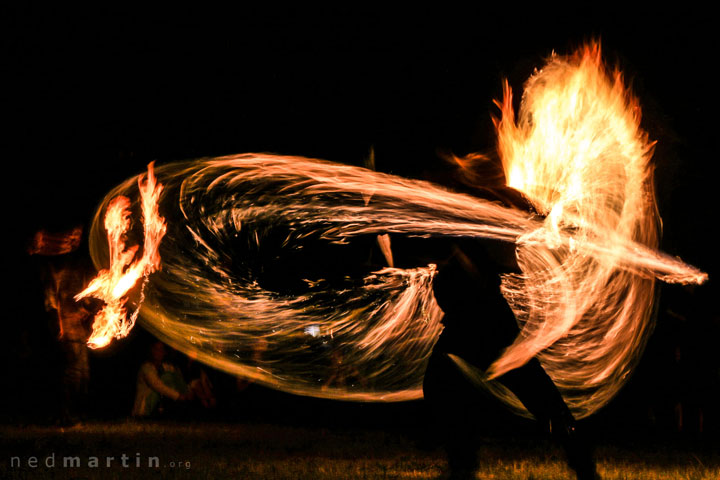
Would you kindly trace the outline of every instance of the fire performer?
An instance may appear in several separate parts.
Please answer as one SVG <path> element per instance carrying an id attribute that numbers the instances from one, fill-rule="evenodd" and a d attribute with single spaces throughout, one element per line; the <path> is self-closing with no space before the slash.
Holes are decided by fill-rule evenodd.
<path id="1" fill-rule="evenodd" d="M 496 124 L 502 171 L 494 183 L 483 173 L 467 179 L 472 189 L 463 195 L 432 184 L 319 160 L 263 154 L 244 154 L 164 165 L 158 172 L 164 188 L 153 174 L 132 178 L 115 188 L 97 211 L 93 227 L 93 257 L 97 265 L 110 265 L 76 299 L 93 296 L 107 304 L 94 323 L 93 349 L 128 334 L 140 310 L 127 314 L 128 293 L 141 279 L 142 319 L 147 328 L 172 346 L 214 367 L 290 393 L 348 400 L 393 401 L 420 398 L 423 380 L 425 394 L 457 428 L 447 443 L 454 475 L 470 471 L 475 464 L 459 402 L 468 404 L 472 392 L 466 379 L 478 380 L 503 402 L 546 423 L 566 449 L 570 465 L 581 479 L 596 477 L 594 461 L 577 440 L 573 416 L 582 419 L 607 403 L 627 381 L 652 330 L 655 281 L 701 284 L 708 275 L 658 251 L 658 216 L 653 189 L 651 157 L 654 144 L 640 127 L 639 104 L 623 85 L 621 72 L 608 72 L 601 60 L 599 45 L 591 44 L 568 57 L 552 56 L 545 67 L 529 78 L 517 116 L 507 83 Z M 331 375 L 298 338 L 306 340 L 308 328 L 343 345 L 347 360 L 368 376 L 367 388 L 354 390 L 319 383 Z M 327 246 L 361 245 L 363 236 L 379 243 L 389 267 L 371 273 L 352 260 L 353 254 L 333 255 Z M 400 259 L 389 255 L 389 235 L 423 241 L 419 251 L 431 251 L 434 258 L 399 267 Z M 140 258 L 137 245 L 125 246 L 138 188 L 142 199 L 144 242 Z M 268 353 L 261 364 L 243 354 L 258 337 L 268 338 Z M 157 205 L 162 198 L 173 219 L 163 251 L 162 272 L 158 247 L 167 227 Z M 307 268 L 289 268 L 285 258 L 318 258 L 322 261 Z M 432 300 L 433 289 L 445 316 L 445 328 L 426 369 L 426 362 L 440 333 L 441 311 Z M 476 173 L 471 157 L 460 163 L 466 175 Z M 544 222 L 531 218 L 534 210 L 545 216 Z M 290 278 L 288 271 L 302 272 L 302 277 Z M 399 248 L 400 255 L 417 250 Z"/>
<path id="2" fill-rule="evenodd" d="M 474 441 L 475 431 L 471 416 L 477 409 L 480 392 L 469 380 L 449 355 L 454 355 L 483 372 L 519 334 L 517 322 L 500 289 L 500 275 L 510 273 L 519 273 L 514 244 L 487 240 L 464 240 L 452 242 L 445 259 L 438 261 L 439 270 L 434 283 L 434 297 L 444 313 L 443 321 L 444 329 L 432 353 L 423 383 L 424 395 L 434 413 L 436 432 L 446 451 L 451 478 L 474 478 L 473 473 L 478 466 L 477 449 Z M 534 358 L 523 366 L 510 371 L 497 378 L 499 382 L 511 390 L 528 410 L 565 450 L 568 463 L 580 480 L 599 478 L 591 451 L 578 434 L 574 418 L 558 390 L 537 359 Z M 522 194 L 508 187 L 500 187 L 484 192 L 507 206 L 535 212 Z"/>

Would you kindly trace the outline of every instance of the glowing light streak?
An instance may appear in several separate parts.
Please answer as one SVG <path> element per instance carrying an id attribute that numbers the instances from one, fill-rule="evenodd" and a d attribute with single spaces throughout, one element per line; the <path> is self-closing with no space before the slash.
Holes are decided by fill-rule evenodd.
<path id="1" fill-rule="evenodd" d="M 659 224 L 652 187 L 651 143 L 639 127 L 639 108 L 622 83 L 620 73 L 608 74 L 601 62 L 598 46 L 591 45 L 570 57 L 555 56 L 528 81 L 516 122 L 509 87 L 500 105 L 503 116 L 497 121 L 499 151 L 509 184 L 525 192 L 544 218 L 430 184 L 354 167 L 305 158 L 249 154 L 165 165 L 156 170 L 165 187 L 161 205 L 171 229 L 160 247 L 164 267 L 147 282 L 140 318 L 145 327 L 170 345 L 210 365 L 272 387 L 299 394 L 374 402 L 419 398 L 426 363 L 441 329 L 442 314 L 431 295 L 435 265 L 409 269 L 393 268 L 390 236 L 487 238 L 516 243 L 522 274 L 503 277 L 502 291 L 522 327 L 522 334 L 485 373 L 478 374 L 466 365 L 458 364 L 498 397 L 517 407 L 517 402 L 492 379 L 537 355 L 577 417 L 584 417 L 606 403 L 626 381 L 642 351 L 650 328 L 655 282 L 702 283 L 707 275 L 657 250 Z M 328 279 L 312 265 L 303 265 L 301 275 L 291 271 L 297 258 L 318 258 L 302 253 L 320 245 L 354 245 L 367 237 L 378 243 L 390 267 Z M 115 197 L 137 198 L 136 181 L 131 178 L 110 193 L 98 211 L 91 233 L 91 251 L 96 265 L 105 265 L 125 248 L 107 251 L 102 219 Z M 364 381 L 332 383 L 338 364 L 352 365 Z M 303 282 L 281 284 L 295 273 Z"/>
<path id="2" fill-rule="evenodd" d="M 135 324 L 138 310 L 128 317 L 126 307 L 129 292 L 141 277 L 145 277 L 143 284 L 147 281 L 147 276 L 160 268 L 160 259 L 157 249 L 166 229 L 164 219 L 158 214 L 158 201 L 163 187 L 156 182 L 152 162 L 148 167 L 147 178 L 138 178 L 138 186 L 142 200 L 142 209 L 144 233 L 144 241 L 142 257 L 134 261 L 139 245 L 127 248 L 124 238 L 130 228 L 131 202 L 126 196 L 116 196 L 107 205 L 104 222 L 109 253 L 109 266 L 101 270 L 85 289 L 74 297 L 76 301 L 90 296 L 102 300 L 105 304 L 95 317 L 92 328 L 92 332 L 87 342 L 91 348 L 101 348 L 109 344 L 113 338 L 121 338 L 126 336 Z"/>

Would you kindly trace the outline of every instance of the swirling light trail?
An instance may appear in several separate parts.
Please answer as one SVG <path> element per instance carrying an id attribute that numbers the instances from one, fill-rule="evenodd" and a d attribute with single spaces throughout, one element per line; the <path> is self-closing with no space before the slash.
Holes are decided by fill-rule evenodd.
<path id="1" fill-rule="evenodd" d="M 544 218 L 468 195 L 454 193 L 430 183 L 307 158 L 249 154 L 163 165 L 155 172 L 165 188 L 158 199 L 169 230 L 160 247 L 164 267 L 148 280 L 139 314 L 144 327 L 174 347 L 215 367 L 291 393 L 331 398 L 372 401 L 406 400 L 420 397 L 425 366 L 440 331 L 442 314 L 431 293 L 435 265 L 406 269 L 390 267 L 369 269 L 357 260 L 358 251 L 366 253 L 377 240 L 388 250 L 390 236 L 487 238 L 516 243 L 522 274 L 504 276 L 502 290 L 522 328 L 522 333 L 486 373 L 467 370 L 504 401 L 522 410 L 516 399 L 492 379 L 537 355 L 577 417 L 584 417 L 608 402 L 628 378 L 652 327 L 651 315 L 656 278 L 667 282 L 702 283 L 707 275 L 657 250 L 659 221 L 652 189 L 651 144 L 639 126 L 639 107 L 623 85 L 620 74 L 607 75 L 596 44 L 568 57 L 555 56 L 528 81 L 516 124 L 509 87 L 501 104 L 502 118 L 497 121 L 499 151 L 509 184 L 525 193 Z M 98 210 L 91 231 L 91 253 L 97 266 L 109 264 L 104 218 L 115 197 L 139 198 L 134 177 L 110 192 Z M 144 233 L 137 228 L 126 234 L 138 238 Z"/>

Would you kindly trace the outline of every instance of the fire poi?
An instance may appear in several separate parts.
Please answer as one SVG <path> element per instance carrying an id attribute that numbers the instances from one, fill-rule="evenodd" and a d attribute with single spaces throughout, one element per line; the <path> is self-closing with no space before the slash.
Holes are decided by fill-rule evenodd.
<path id="1" fill-rule="evenodd" d="M 318 258 L 318 252 L 349 248 L 363 239 L 383 236 L 384 251 L 389 250 L 389 236 L 486 238 L 515 243 L 522 274 L 504 276 L 501 289 L 521 328 L 521 334 L 479 379 L 499 398 L 522 413 L 522 404 L 492 379 L 537 356 L 577 419 L 584 417 L 606 404 L 628 380 L 651 331 L 656 279 L 671 283 L 703 283 L 707 274 L 657 250 L 660 224 L 654 196 L 651 159 L 653 144 L 640 126 L 640 109 L 617 71 L 610 73 L 602 63 L 598 45 L 591 45 L 568 57 L 555 55 L 527 81 L 517 118 L 512 106 L 512 91 L 506 86 L 497 126 L 498 150 L 508 185 L 522 192 L 541 215 L 534 215 L 429 183 L 322 160 L 264 154 L 246 154 L 161 165 L 144 176 L 129 179 L 108 194 L 97 211 L 90 235 L 92 259 L 103 271 L 77 298 L 92 295 L 107 303 L 96 318 L 89 346 L 101 347 L 128 334 L 138 313 L 142 326 L 173 347 L 219 369 L 288 392 L 327 398 L 369 401 L 397 401 L 421 398 L 424 370 L 441 329 L 442 314 L 433 297 L 434 264 L 402 269 L 391 265 L 366 273 L 357 268 L 327 279 L 317 267 L 298 272 L 299 258 Z M 364 382 L 328 383 L 334 355 L 361 373 Z M 270 273 L 300 279 L 277 288 L 265 280 Z M 132 314 L 126 314 L 126 301 L 135 305 Z"/>

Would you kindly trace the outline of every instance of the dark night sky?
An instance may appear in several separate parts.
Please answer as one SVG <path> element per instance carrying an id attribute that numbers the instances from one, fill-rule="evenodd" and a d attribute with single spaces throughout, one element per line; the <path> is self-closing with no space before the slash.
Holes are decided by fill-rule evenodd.
<path id="1" fill-rule="evenodd" d="M 705 218 L 716 219 L 715 189 L 710 169 L 715 162 L 715 52 L 714 30 L 700 13 L 689 16 L 677 14 L 623 18 L 623 13 L 584 16 L 580 21 L 558 14 L 548 22 L 529 14 L 492 16 L 480 10 L 437 11 L 417 8 L 402 12 L 367 8 L 320 11 L 245 8 L 230 13 L 182 9 L 69 10 L 57 6 L 47 10 L 26 9 L 3 14 L 3 111 L 11 126 L 4 133 L 4 190 L 9 263 L 23 268 L 21 244 L 39 227 L 60 228 L 87 221 L 108 189 L 145 169 L 147 163 L 253 151 L 300 155 L 359 165 L 373 146 L 378 170 L 411 176 L 439 166 L 438 149 L 461 154 L 494 149 L 492 98 L 500 97 L 502 78 L 508 78 L 515 91 L 553 49 L 564 54 L 588 39 L 601 37 L 606 58 L 625 71 L 643 107 L 645 128 L 658 143 L 656 156 L 659 203 L 665 226 L 665 250 L 713 273 L 718 257 Z M 22 283 L 15 294 L 24 299 Z"/>
<path id="2" fill-rule="evenodd" d="M 691 247 L 703 233 L 699 215 L 686 213 L 688 208 L 700 206 L 703 216 L 710 208 L 710 197 L 698 192 L 710 179 L 704 170 L 711 164 L 711 32 L 693 17 L 638 18 L 582 21 L 556 17 L 547 24 L 533 18 L 489 17 L 480 11 L 422 11 L 392 12 L 370 9 L 311 12 L 299 10 L 212 12 L 188 9 L 73 11 L 58 8 L 5 15 L 5 102 L 12 126 L 7 135 L 12 151 L 5 161 L 13 199 L 24 235 L 38 226 L 87 221 L 104 192 L 125 178 L 142 171 L 147 163 L 252 151 L 313 156 L 357 164 L 374 145 L 379 169 L 409 175 L 437 166 L 437 149 L 459 153 L 491 150 L 495 143 L 489 115 L 495 112 L 491 100 L 500 96 L 502 79 L 508 77 L 516 90 L 551 51 L 567 52 L 588 38 L 601 37 L 607 59 L 625 70 L 644 106 L 645 126 L 659 143 L 657 159 L 660 202 L 672 251 L 702 264 L 701 252 Z M 675 216 L 682 225 L 684 240 L 671 227 Z"/>

